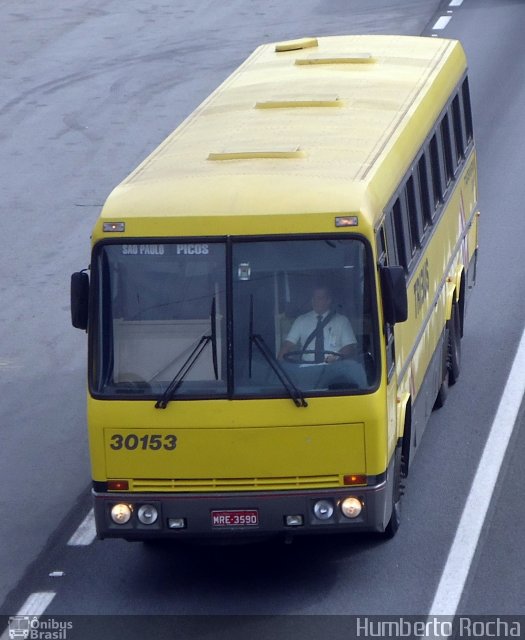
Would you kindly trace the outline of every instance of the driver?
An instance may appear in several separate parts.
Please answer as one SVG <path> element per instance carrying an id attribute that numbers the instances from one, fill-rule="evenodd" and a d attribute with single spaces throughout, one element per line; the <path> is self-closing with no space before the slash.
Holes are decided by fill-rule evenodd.
<path id="1" fill-rule="evenodd" d="M 331 311 L 332 297 L 329 289 L 324 286 L 317 286 L 313 291 L 311 300 L 312 310 L 298 317 L 294 322 L 282 346 L 278 356 L 281 360 L 288 352 L 302 352 L 302 362 L 322 363 L 327 362 L 332 362 L 340 358 L 345 358 L 351 356 L 357 341 L 350 322 L 346 316 Z"/>

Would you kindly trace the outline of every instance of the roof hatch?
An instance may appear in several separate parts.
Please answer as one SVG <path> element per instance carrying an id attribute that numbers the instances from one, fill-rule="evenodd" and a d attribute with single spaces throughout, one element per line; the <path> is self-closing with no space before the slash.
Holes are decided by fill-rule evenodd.
<path id="1" fill-rule="evenodd" d="M 354 64 L 373 63 L 375 60 L 370 53 L 356 53 L 352 54 L 336 55 L 330 54 L 309 56 L 305 58 L 298 58 L 294 61 L 296 65 L 308 65 L 331 64 Z"/>
<path id="2" fill-rule="evenodd" d="M 306 156 L 305 152 L 298 146 L 282 146 L 274 145 L 266 147 L 259 145 L 257 147 L 247 148 L 237 147 L 233 149 L 225 149 L 219 152 L 210 152 L 208 156 L 208 160 L 216 161 L 254 159 L 258 158 L 275 159 L 302 158 Z"/>
<path id="3" fill-rule="evenodd" d="M 305 38 L 286 41 L 275 44 L 275 52 L 279 52 L 292 51 L 316 47 L 318 46 L 318 40 L 314 37 L 309 38 Z"/>
<path id="4" fill-rule="evenodd" d="M 268 100 L 255 102 L 255 108 L 258 109 L 300 108 L 305 107 L 339 107 L 344 106 L 344 101 L 340 99 L 338 95 L 320 95 L 316 96 L 301 97 L 299 96 L 273 98 Z"/>

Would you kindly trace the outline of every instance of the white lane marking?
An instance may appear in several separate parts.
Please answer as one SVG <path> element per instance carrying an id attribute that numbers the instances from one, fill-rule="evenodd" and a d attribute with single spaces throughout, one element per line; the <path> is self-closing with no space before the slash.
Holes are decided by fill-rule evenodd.
<path id="1" fill-rule="evenodd" d="M 56 595 L 56 592 L 35 592 L 29 596 L 16 615 L 17 616 L 25 616 L 38 617 L 42 615 Z M 0 638 L 0 640 L 10 640 L 11 637 L 9 633 L 9 625 L 3 632 Z"/>
<path id="2" fill-rule="evenodd" d="M 449 6 L 454 7 L 458 7 L 462 5 L 463 1 L 464 0 L 451 0 L 451 3 L 450 1 Z"/>
<path id="3" fill-rule="evenodd" d="M 431 606 L 429 616 L 445 615 L 452 616 L 456 613 L 488 510 L 491 505 L 492 496 L 525 392 L 525 330 L 524 330 L 493 422 L 453 542 L 448 555 L 438 587 Z"/>
<path id="4" fill-rule="evenodd" d="M 434 30 L 441 30 L 445 28 L 448 24 L 451 19 L 451 16 L 441 16 L 436 22 L 432 28 Z"/>
<path id="5" fill-rule="evenodd" d="M 91 509 L 76 531 L 71 537 L 67 544 L 70 546 L 88 546 L 96 539 L 96 533 L 94 515 L 94 510 Z"/>
<path id="6" fill-rule="evenodd" d="M 36 616 L 42 615 L 54 598 L 56 594 L 55 592 L 35 592 L 29 596 L 17 614 L 19 616 L 27 615 Z"/>

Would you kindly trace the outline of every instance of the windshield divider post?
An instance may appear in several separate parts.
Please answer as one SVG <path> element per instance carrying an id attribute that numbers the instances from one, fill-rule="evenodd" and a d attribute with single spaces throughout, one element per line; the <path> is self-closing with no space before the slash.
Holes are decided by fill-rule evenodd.
<path id="1" fill-rule="evenodd" d="M 218 371 L 217 343 L 216 316 L 216 300 L 215 295 L 212 300 L 211 310 L 210 314 L 211 326 L 211 333 L 210 337 L 212 346 L 212 360 L 215 379 L 217 381 L 219 380 Z"/>
<path id="2" fill-rule="evenodd" d="M 230 236 L 226 236 L 226 241 L 226 336 L 226 357 L 227 375 L 226 379 L 227 383 L 227 397 L 231 400 L 234 394 L 234 348 L 233 333 L 234 329 L 233 316 L 233 259 L 232 240 Z"/>

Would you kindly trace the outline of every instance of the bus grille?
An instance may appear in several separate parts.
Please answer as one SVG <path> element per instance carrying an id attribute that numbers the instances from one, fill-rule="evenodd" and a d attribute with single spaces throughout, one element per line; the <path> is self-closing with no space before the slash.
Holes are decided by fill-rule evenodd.
<path id="1" fill-rule="evenodd" d="M 285 490 L 317 488 L 334 488 L 342 485 L 342 477 L 338 475 L 324 475 L 322 476 L 291 477 L 245 478 L 189 479 L 133 479 L 130 483 L 130 491 L 141 492 L 179 492 L 221 491 L 280 490 Z"/>

